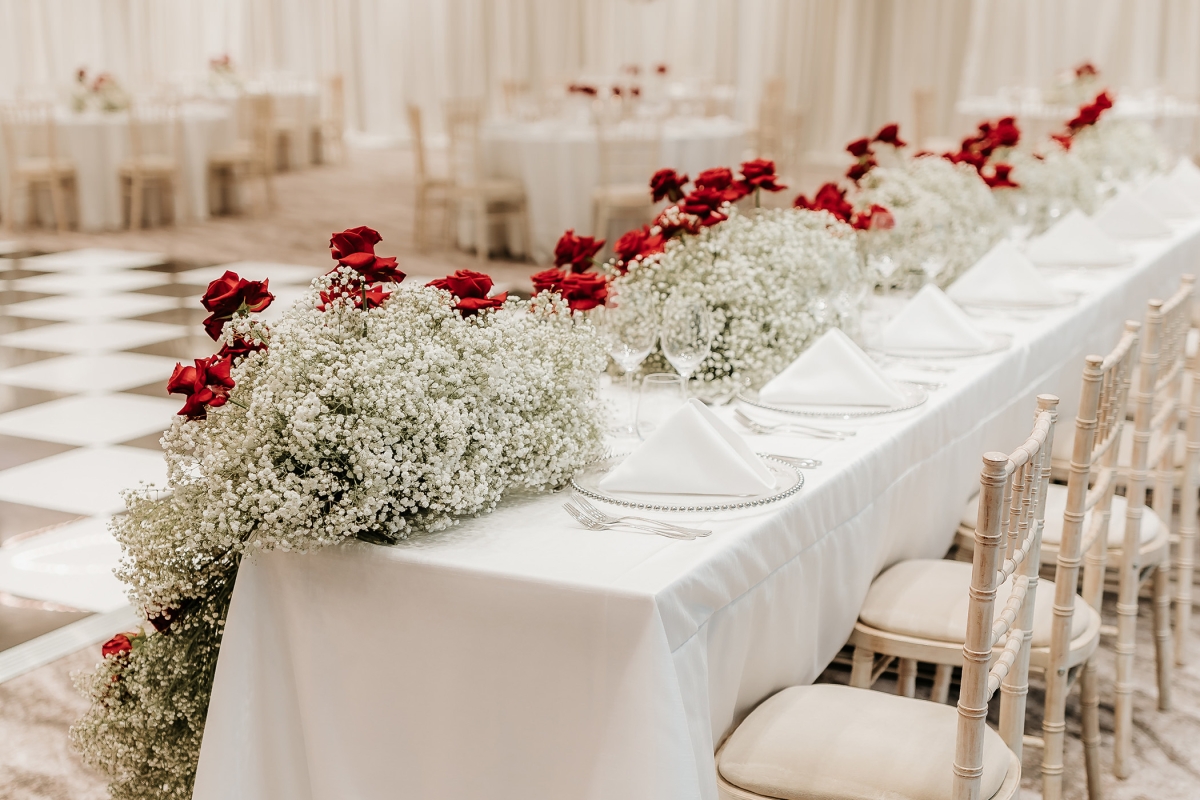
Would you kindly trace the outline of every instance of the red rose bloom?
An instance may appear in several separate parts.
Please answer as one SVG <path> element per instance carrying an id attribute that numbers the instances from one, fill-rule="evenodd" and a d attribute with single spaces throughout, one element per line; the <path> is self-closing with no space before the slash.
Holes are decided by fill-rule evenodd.
<path id="1" fill-rule="evenodd" d="M 735 181 L 731 170 L 724 167 L 719 167 L 706 170 L 700 173 L 693 182 L 698 189 L 710 189 L 721 193 L 724 199 L 730 202 L 735 202 L 748 194 L 749 190 Z"/>
<path id="2" fill-rule="evenodd" d="M 870 147 L 870 141 L 865 138 L 861 138 L 850 143 L 845 147 L 846 151 L 856 158 L 863 158 L 872 154 Z"/>
<path id="3" fill-rule="evenodd" d="M 1076 117 L 1067 123 L 1072 132 L 1095 124 L 1106 110 L 1112 108 L 1113 102 L 1108 92 L 1104 91 L 1097 95 L 1092 102 L 1081 107 Z"/>
<path id="4" fill-rule="evenodd" d="M 581 274 L 569 274 L 564 279 L 559 290 L 562 296 L 572 311 L 587 311 L 604 304 L 607 298 L 608 290 L 608 281 L 603 275 L 596 273 L 583 273 Z"/>
<path id="5" fill-rule="evenodd" d="M 177 413 L 191 420 L 206 419 L 208 407 L 218 407 L 224 405 L 235 384 L 230 375 L 231 361 L 217 355 L 194 360 L 194 366 L 186 367 L 178 363 L 167 385 L 168 393 L 185 395 L 187 398 L 184 407 Z"/>
<path id="6" fill-rule="evenodd" d="M 201 300 L 203 307 L 212 313 L 204 321 L 205 330 L 214 341 L 218 339 L 226 321 L 234 315 L 260 311 L 269 306 L 274 297 L 268 290 L 268 280 L 260 281 L 247 281 L 231 271 L 226 271 L 222 277 L 211 282 Z"/>
<path id="7" fill-rule="evenodd" d="M 741 164 L 740 169 L 742 176 L 741 183 L 747 192 L 761 189 L 767 191 L 775 192 L 785 190 L 787 186 L 777 183 L 776 164 L 770 159 L 755 159 Z"/>
<path id="8" fill-rule="evenodd" d="M 260 341 L 248 339 L 238 336 L 228 343 L 223 345 L 218 352 L 217 356 L 223 359 L 234 359 L 243 357 L 253 352 L 263 351 L 267 349 L 266 343 Z"/>
<path id="9" fill-rule="evenodd" d="M 1076 77 L 1079 78 L 1096 76 L 1098 72 L 1097 68 L 1089 62 L 1086 62 L 1076 67 L 1074 71 Z"/>
<path id="10" fill-rule="evenodd" d="M 331 254 L 334 259 L 339 260 L 353 253 L 365 253 L 374 255 L 374 245 L 380 242 L 382 238 L 378 232 L 366 226 L 360 226 L 333 234 L 330 241 Z"/>
<path id="11" fill-rule="evenodd" d="M 726 215 L 719 210 L 726 201 L 724 192 L 709 188 L 699 187 L 684 198 L 680 206 L 682 212 L 696 217 L 701 227 L 709 227 L 727 219 Z"/>
<path id="12" fill-rule="evenodd" d="M 364 252 L 359 252 L 346 255 L 338 260 L 338 264 L 356 270 L 366 283 L 390 282 L 399 283 L 403 281 L 406 276 L 398 267 L 396 257 L 380 257 Z"/>
<path id="13" fill-rule="evenodd" d="M 571 271 L 576 272 L 585 271 L 592 266 L 593 259 L 605 244 L 605 240 L 598 240 L 593 237 L 582 237 L 575 234 L 573 229 L 569 229 L 560 238 L 555 247 L 555 265 L 561 267 L 570 267 Z"/>
<path id="14" fill-rule="evenodd" d="M 894 147 L 905 147 L 907 143 L 900 139 L 899 134 L 899 125 L 894 123 L 883 126 L 871 141 L 890 145 Z"/>
<path id="15" fill-rule="evenodd" d="M 659 229 L 664 240 L 669 239 L 680 233 L 697 234 L 701 228 L 701 222 L 695 218 L 681 212 L 678 207 L 670 207 L 659 214 L 652 224 Z"/>
<path id="16" fill-rule="evenodd" d="M 618 263 L 626 264 L 643 257 L 662 252 L 665 248 L 665 238 L 660 234 L 651 233 L 649 225 L 629 231 L 618 240 L 614 248 Z"/>
<path id="17" fill-rule="evenodd" d="M 132 651 L 132 643 L 130 639 L 130 634 L 118 633 L 102 645 L 102 657 L 107 658 Z"/>
<path id="18" fill-rule="evenodd" d="M 849 222 L 853 214 L 853 208 L 849 202 L 845 200 L 845 190 L 840 189 L 835 183 L 826 183 L 815 194 L 813 200 L 809 201 L 805 195 L 799 195 L 794 202 L 794 207 L 818 211 L 827 211 L 843 222 Z"/>
<path id="19" fill-rule="evenodd" d="M 863 177 L 871 171 L 878 163 L 874 158 L 868 158 L 862 160 L 848 168 L 845 176 L 856 183 Z"/>
<path id="20" fill-rule="evenodd" d="M 455 309 L 460 311 L 464 317 L 473 315 L 481 310 L 501 307 L 507 298 L 507 293 L 502 293 L 488 298 L 488 294 L 494 285 L 489 275 L 469 270 L 457 270 L 453 275 L 432 281 L 426 285 L 448 291 L 456 298 Z"/>
<path id="21" fill-rule="evenodd" d="M 1052 134 L 1050 138 L 1055 141 L 1065 150 L 1070 150 L 1074 140 L 1069 132 L 1067 133 L 1060 133 Z"/>
<path id="22" fill-rule="evenodd" d="M 534 295 L 538 294 L 544 291 L 559 291 L 568 273 L 560 269 L 554 268 L 542 271 L 531 276 L 531 280 L 534 288 Z"/>
<path id="23" fill-rule="evenodd" d="M 664 63 L 659 63 L 661 64 L 656 65 L 655 70 L 657 74 L 663 75 L 667 74 L 668 70 L 668 65 Z"/>
<path id="24" fill-rule="evenodd" d="M 889 230 L 895 227 L 895 219 L 889 210 L 878 204 L 874 204 L 865 211 L 854 214 L 851 224 L 855 228 L 861 230 Z"/>
<path id="25" fill-rule="evenodd" d="M 1001 188 L 1018 188 L 1019 184 L 1014 181 L 1009 177 L 1013 168 L 1012 165 L 1001 163 L 994 164 L 990 173 L 985 172 L 981 172 L 981 176 L 990 188 L 996 189 Z"/>
<path id="26" fill-rule="evenodd" d="M 681 175 L 672 169 L 660 169 L 652 177 L 649 183 L 653 202 L 659 202 L 665 198 L 673 202 L 678 202 L 684 196 L 683 187 L 690 180 L 686 174 Z"/>

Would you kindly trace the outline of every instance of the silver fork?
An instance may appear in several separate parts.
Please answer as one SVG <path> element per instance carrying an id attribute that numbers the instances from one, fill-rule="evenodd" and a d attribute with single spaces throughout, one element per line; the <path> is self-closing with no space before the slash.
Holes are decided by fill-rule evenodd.
<path id="1" fill-rule="evenodd" d="M 852 430 L 848 431 L 832 429 L 793 422 L 775 423 L 763 422 L 750 417 L 740 409 L 735 409 L 735 417 L 743 426 L 756 433 L 763 434 L 796 433 L 824 439 L 842 440 L 854 436 L 856 432 Z"/>
<path id="2" fill-rule="evenodd" d="M 606 522 L 592 517 L 568 501 L 562 506 L 569 514 L 585 527 L 591 530 L 607 530 L 620 526 L 643 532 L 680 540 L 692 540 L 700 536 L 708 536 L 711 531 L 705 531 L 694 533 L 685 533 L 668 528 L 620 520 L 612 522 Z"/>
<path id="3" fill-rule="evenodd" d="M 608 514 L 597 507 L 581 494 L 575 492 L 571 499 L 578 507 L 590 516 L 602 522 L 615 523 L 627 520 L 633 520 L 672 529 L 683 533 L 699 535 L 707 535 L 712 532 L 698 529 L 677 525 L 664 520 L 627 515 L 618 517 Z"/>

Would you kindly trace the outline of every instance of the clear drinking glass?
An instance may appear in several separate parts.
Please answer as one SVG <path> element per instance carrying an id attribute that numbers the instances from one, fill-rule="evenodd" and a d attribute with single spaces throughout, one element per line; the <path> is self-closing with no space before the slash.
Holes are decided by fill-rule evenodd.
<path id="1" fill-rule="evenodd" d="M 1013 221 L 1009 231 L 1009 238 L 1019 249 L 1023 249 L 1025 243 L 1033 231 L 1033 219 L 1028 204 L 1025 200 L 1017 200 L 1013 208 Z"/>
<path id="2" fill-rule="evenodd" d="M 685 380 L 681 375 L 665 373 L 655 373 L 643 377 L 636 413 L 636 431 L 639 438 L 644 439 L 686 402 Z"/>
<path id="3" fill-rule="evenodd" d="M 682 378 L 686 393 L 686 382 L 710 353 L 713 334 L 713 326 L 711 314 L 706 304 L 701 301 L 672 296 L 664 306 L 662 323 L 661 344 L 665 356 Z"/>
<path id="4" fill-rule="evenodd" d="M 616 305 L 597 307 L 592 313 L 592 318 L 603 338 L 610 356 L 623 373 L 628 403 L 628 418 L 614 428 L 614 434 L 636 436 L 635 404 L 636 400 L 633 385 L 633 374 L 655 346 L 658 336 L 658 318 L 652 309 L 631 302 Z"/>

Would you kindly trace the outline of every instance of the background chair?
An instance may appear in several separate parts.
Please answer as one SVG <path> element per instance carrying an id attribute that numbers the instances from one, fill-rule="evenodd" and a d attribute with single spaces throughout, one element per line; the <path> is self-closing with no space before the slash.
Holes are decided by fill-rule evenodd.
<path id="1" fill-rule="evenodd" d="M 655 211 L 648 183 L 661 162 L 661 128 L 657 122 L 626 121 L 613 124 L 602 122 L 596 126 L 599 161 L 599 182 L 592 194 L 594 217 L 594 236 L 609 239 L 609 222 L 616 217 L 636 219 L 638 223 L 649 222 Z"/>
<path id="2" fill-rule="evenodd" d="M 340 73 L 325 78 L 322 85 L 321 104 L 321 115 L 318 123 L 313 132 L 313 151 L 319 155 L 317 160 L 321 163 L 343 163 L 346 158 L 346 149 L 344 137 L 345 121 L 344 78 Z M 336 158 L 331 156 L 336 150 Z"/>
<path id="3" fill-rule="evenodd" d="M 143 226 L 146 194 L 150 191 L 159 201 L 157 217 L 176 222 L 176 196 L 182 192 L 186 203 L 186 193 L 182 186 L 179 155 L 183 150 L 179 106 L 175 102 L 131 102 L 128 114 L 131 156 L 118 164 L 118 176 L 124 208 L 128 209 L 129 228 L 137 229 Z"/>
<path id="4" fill-rule="evenodd" d="M 1037 582 L 1037 553 L 1058 398 L 1046 395 L 1038 397 L 1038 412 L 1031 436 L 1013 454 L 984 454 L 976 542 L 967 587 L 967 627 L 958 659 L 964 665 L 957 714 L 945 705 L 849 687 L 822 685 L 788 688 L 762 702 L 723 743 L 717 753 L 718 791 L 721 800 L 755 800 L 784 797 L 809 798 L 921 797 L 925 800 L 1007 799 L 1018 796 L 1025 721 L 1025 695 Z M 1001 692 L 999 733 L 987 727 L 988 705 L 998 688 Z M 997 595 L 1008 584 L 1003 609 L 997 608 Z"/>
<path id="5" fill-rule="evenodd" d="M 215 213 L 236 213 L 241 211 L 241 193 L 257 177 L 262 181 L 261 203 L 256 203 L 264 213 L 275 208 L 275 198 L 273 180 L 275 161 L 274 144 L 273 99 L 269 94 L 241 95 L 236 106 L 240 139 L 231 149 L 210 154 L 208 165 L 209 209 Z"/>
<path id="6" fill-rule="evenodd" d="M 57 155 L 58 139 L 53 106 L 48 103 L 23 103 L 0 108 L 0 125 L 2 129 L 6 164 L 9 177 L 6 204 L 2 215 L 8 230 L 13 231 L 16 214 L 16 198 L 23 192 L 27 193 L 26 224 L 31 225 L 40 218 L 39 191 L 45 189 L 49 193 L 57 230 L 64 233 L 72 220 L 78 221 L 77 173 L 74 163 Z"/>
<path id="7" fill-rule="evenodd" d="M 443 210 L 444 228 L 443 239 L 450 241 L 450 225 L 452 218 L 450 213 L 451 183 L 448 179 L 431 177 L 421 111 L 418 106 L 410 104 L 406 107 L 412 140 L 416 188 L 414 227 L 414 246 L 419 250 L 425 249 L 428 245 L 429 212 L 433 206 L 439 206 Z"/>
<path id="8" fill-rule="evenodd" d="M 484 177 L 481 137 L 482 101 L 473 98 L 447 101 L 445 105 L 446 128 L 449 142 L 449 156 L 451 183 L 449 195 L 457 210 L 471 214 L 473 223 L 474 245 L 478 260 L 483 261 L 489 258 L 491 221 L 497 218 L 504 220 L 515 219 L 521 228 L 522 248 L 527 252 L 530 242 L 529 225 L 524 187 L 517 179 Z"/>

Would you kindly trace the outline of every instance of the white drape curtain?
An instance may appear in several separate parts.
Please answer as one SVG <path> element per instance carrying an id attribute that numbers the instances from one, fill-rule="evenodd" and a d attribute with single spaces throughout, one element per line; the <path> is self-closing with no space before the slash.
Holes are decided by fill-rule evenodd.
<path id="1" fill-rule="evenodd" d="M 935 128 L 950 133 L 955 98 L 1015 85 L 1045 86 L 1056 71 L 1090 58 L 1120 87 L 1143 88 L 1160 84 L 1180 96 L 1200 96 L 1200 0 L 761 0 L 302 0 L 0 0 L 0 97 L 37 87 L 63 90 L 77 67 L 109 71 L 133 90 L 182 76 L 204 76 L 209 58 L 227 52 L 246 75 L 277 73 L 316 78 L 340 71 L 346 78 L 347 119 L 352 129 L 382 136 L 405 136 L 405 103 L 419 103 L 435 121 L 443 98 L 486 95 L 498 109 L 503 82 L 514 79 L 536 89 L 588 76 L 611 77 L 625 64 L 670 64 L 672 77 L 736 88 L 738 117 L 753 124 L 762 87 L 769 77 L 783 78 L 787 105 L 803 114 L 807 149 L 830 151 L 890 120 L 912 128 L 914 90 L 927 87 L 937 99 Z"/>

